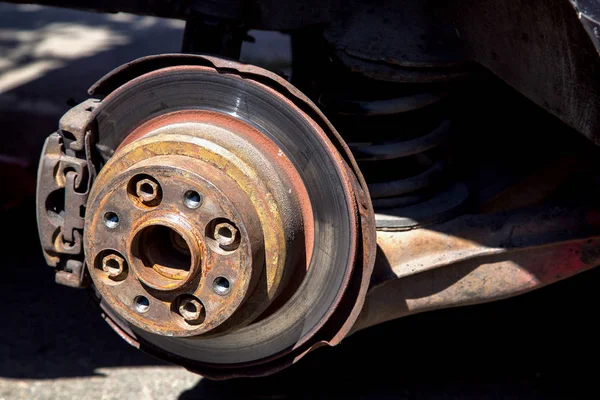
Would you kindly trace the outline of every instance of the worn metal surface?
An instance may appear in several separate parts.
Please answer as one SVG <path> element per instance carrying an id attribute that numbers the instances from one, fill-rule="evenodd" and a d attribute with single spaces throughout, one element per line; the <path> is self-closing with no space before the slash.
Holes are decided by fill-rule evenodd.
<path id="1" fill-rule="evenodd" d="M 142 328 L 151 332 L 176 336 L 190 336 L 207 332 L 228 320 L 255 288 L 261 274 L 264 261 L 264 248 L 261 225 L 252 203 L 235 182 L 218 169 L 187 156 L 178 154 L 173 148 L 183 148 L 189 140 L 169 140 L 164 133 L 154 135 L 151 141 L 138 140 L 115 155 L 102 171 L 112 170 L 113 180 L 107 180 L 101 171 L 89 204 L 94 213 L 85 230 L 86 255 L 92 278 L 103 299 L 129 321 Z M 210 228 L 220 221 L 234 221 L 242 236 L 236 249 L 223 248 L 215 239 Z M 183 322 L 178 310 L 181 300 L 192 296 L 200 301 L 207 315 L 201 324 Z M 110 277 L 101 266 L 106 252 L 121 254 L 128 260 L 129 271 L 126 276 Z M 132 189 L 147 179 L 151 177 L 159 183 L 160 201 L 152 204 L 144 204 Z M 212 283 L 219 278 L 227 279 L 231 286 L 226 296 L 216 292 Z M 200 207 L 189 209 L 186 196 L 189 191 L 198 192 L 202 203 Z M 134 299 L 138 296 L 145 296 L 150 302 L 148 311 L 137 312 Z M 105 220 L 107 212 L 118 215 L 118 225 L 114 227 L 107 226 Z M 255 314 L 237 314 L 247 319 Z M 159 155 L 158 146 L 168 155 Z M 191 145 L 188 154 L 198 150 Z M 225 170 L 232 167 L 220 166 Z"/>
<path id="2" fill-rule="evenodd" d="M 389 320 L 416 313 L 430 310 L 492 301 L 520 294 L 566 278 L 572 275 L 600 265 L 600 212 L 595 208 L 553 207 L 545 206 L 487 215 L 467 215 L 445 223 L 407 232 L 378 232 L 378 256 L 365 307 L 353 330 L 356 331 Z"/>
<path id="3" fill-rule="evenodd" d="M 317 345 L 338 343 L 350 329 L 363 303 L 374 257 L 374 220 L 366 187 L 349 151 L 317 108 L 286 81 L 257 67 L 209 57 L 173 55 L 143 59 L 113 73 L 91 90 L 106 95 L 97 107 L 90 109 L 95 134 L 92 148 L 102 169 L 91 191 L 85 219 L 84 244 L 86 259 L 96 295 L 109 323 L 130 343 L 214 377 L 267 374 L 289 364 Z"/>
<path id="4" fill-rule="evenodd" d="M 271 146 L 273 153 L 268 152 L 268 148 L 244 146 L 227 142 L 229 135 L 221 129 L 208 129 L 216 123 L 218 116 L 209 113 L 205 123 L 209 128 L 190 127 L 204 140 L 197 140 L 199 146 L 207 140 L 229 149 L 227 155 L 231 160 L 228 167 L 217 156 L 213 145 L 200 152 L 197 146 L 187 154 L 220 167 L 240 184 L 242 188 L 254 199 L 253 204 L 258 207 L 261 203 L 260 197 L 264 195 L 266 203 L 258 213 L 263 222 L 265 239 L 265 257 L 267 261 L 267 267 L 264 274 L 265 283 L 257 286 L 266 290 L 262 295 L 270 300 L 275 296 L 277 287 L 274 283 L 286 272 L 292 274 L 299 261 L 298 256 L 305 255 L 306 251 L 290 251 L 289 256 L 282 241 L 304 242 L 306 239 L 286 229 L 285 236 L 274 229 L 283 218 L 277 216 L 277 212 L 286 212 L 286 223 L 292 226 L 299 224 L 293 220 L 298 216 L 296 210 L 303 208 L 296 204 L 285 204 L 281 199 L 288 196 L 293 187 L 290 183 L 299 180 L 277 178 L 280 169 L 276 167 L 264 157 L 280 159 L 289 151 L 293 154 L 294 150 L 289 147 L 285 150 Z M 130 118 L 130 114 L 116 114 L 123 107 L 116 97 L 122 93 L 134 96 L 144 96 L 144 92 L 153 90 L 162 103 L 181 108 L 177 101 L 185 101 L 192 105 L 196 100 L 181 90 L 185 87 L 190 94 L 202 91 L 213 93 L 214 98 L 219 101 L 229 100 L 219 93 L 217 85 L 227 85 L 230 78 L 215 74 L 213 70 L 202 67 L 174 67 L 153 72 L 130 82 L 108 97 L 104 111 L 111 119 Z M 222 362 L 226 360 L 242 360 L 246 357 L 257 357 L 256 355 L 244 356 L 243 346 L 251 346 L 248 354 L 263 354 L 263 357 L 274 351 L 273 346 L 279 346 L 283 349 L 300 340 L 293 331 L 287 336 L 281 333 L 290 326 L 294 326 L 302 321 L 292 317 L 282 310 L 277 310 L 276 314 L 263 322 L 267 326 L 272 325 L 271 330 L 254 325 L 248 327 L 249 332 L 236 331 L 227 335 L 195 341 L 194 346 L 195 350 L 194 357 L 214 362 Z M 165 337 L 151 337 L 152 341 L 160 343 L 160 347 L 169 346 L 169 350 L 182 356 L 190 356 L 190 351 L 186 343 L 175 342 Z M 332 264 L 322 267 L 321 273 L 329 269 L 333 273 L 337 267 L 346 272 L 334 278 L 344 280 L 349 278 L 348 266 Z M 300 297 L 293 308 L 299 313 L 317 299 Z M 268 115 L 262 117 L 258 110 L 247 115 L 257 118 L 256 123 L 264 124 Z M 314 281 L 334 294 L 344 287 L 335 285 L 331 286 Z M 255 298 L 247 303 L 264 309 L 265 302 Z M 187 123 L 191 124 L 203 118 L 198 113 L 191 115 Z M 314 245 L 320 248 L 331 245 L 324 243 L 322 238 L 316 238 Z M 154 149 L 152 153 L 171 154 L 172 149 Z M 263 194 L 256 186 L 261 183 L 270 187 Z M 309 261 L 321 263 L 318 250 Z M 174 87 L 168 87 L 167 91 L 159 92 L 160 88 L 165 87 L 165 82 L 171 82 Z M 323 306 L 317 313 L 330 313 L 330 307 Z M 298 292 L 283 307 L 292 307 L 293 299 L 297 297 Z M 165 129 L 179 129 L 176 124 L 170 123 Z M 277 189 L 276 185 L 284 180 L 285 187 Z M 249 168 L 243 164 L 258 165 L 262 168 Z M 307 275 L 319 272 L 308 267 Z M 229 355 L 226 350 L 229 345 L 235 352 Z M 246 105 L 252 106 L 253 101 L 248 97 Z M 158 146 L 163 142 L 152 135 Z M 101 118 L 98 127 L 102 131 L 103 123 Z M 273 344 L 273 338 L 277 338 L 280 344 Z M 262 347 L 256 344 L 268 339 Z M 149 339 L 145 332 L 136 332 Z M 120 124 L 126 132 L 127 123 Z M 244 136 L 248 136 L 251 141 L 253 136 L 244 132 Z M 262 135 L 255 134 L 256 140 L 260 140 Z M 153 110 L 148 106 L 141 106 L 142 109 Z M 318 317 L 313 323 L 319 323 L 322 317 Z M 351 253 L 342 256 L 353 258 Z M 134 130 L 132 134 L 135 138 L 138 133 Z M 269 197 L 275 197 L 275 201 L 269 201 Z M 166 118 L 161 112 L 161 121 Z M 215 85 L 212 91 L 208 85 Z M 134 104 L 141 104 L 128 98 Z M 320 228 L 320 234 L 327 234 Z M 304 290 L 310 290 L 309 284 Z M 286 316 L 277 318 L 277 314 Z M 306 188 L 310 191 L 317 188 Z M 249 179 L 254 175 L 257 179 Z M 205 107 L 210 108 L 210 102 Z M 306 286 L 300 286 L 300 291 Z M 112 169 L 105 169 L 110 173 Z M 278 267 L 271 269 L 271 265 Z M 319 189 L 321 195 L 325 194 Z"/>
<path id="5" fill-rule="evenodd" d="M 40 239 L 44 256 L 48 264 L 57 268 L 56 282 L 69 286 L 80 287 L 87 285 L 83 262 L 83 251 L 82 234 L 88 194 L 96 173 L 91 157 L 91 141 L 94 134 L 93 111 L 97 103 L 95 99 L 90 99 L 74 108 L 62 117 L 59 124 L 59 131 L 49 136 L 44 146 L 38 170 L 36 200 L 37 198 L 37 216 Z"/>
<path id="6" fill-rule="evenodd" d="M 131 79 L 154 70 L 176 65 L 205 65 L 227 74 L 235 73 L 247 80 L 263 83 L 274 92 L 286 97 L 310 119 L 314 121 L 311 126 L 327 138 L 324 143 L 331 142 L 340 153 L 341 157 L 348 166 L 351 174 L 360 215 L 360 230 L 362 234 L 362 246 L 360 255 L 362 262 L 355 265 L 356 270 L 346 296 L 343 300 L 345 309 L 332 329 L 330 325 L 328 333 L 318 340 L 325 344 L 336 345 L 349 332 L 362 307 L 370 278 L 375 255 L 375 224 L 372 205 L 370 201 L 366 183 L 347 145 L 333 126 L 318 108 L 307 96 L 276 74 L 254 66 L 208 56 L 193 56 L 181 54 L 168 54 L 170 55 L 150 56 L 136 60 L 114 70 L 93 85 L 89 90 L 90 95 L 108 95 Z M 263 373 L 272 372 L 285 366 L 289 361 L 280 361 L 261 371 Z M 241 369 L 228 376 L 255 375 L 258 371 L 248 371 Z M 223 377 L 222 371 L 214 377 Z"/>

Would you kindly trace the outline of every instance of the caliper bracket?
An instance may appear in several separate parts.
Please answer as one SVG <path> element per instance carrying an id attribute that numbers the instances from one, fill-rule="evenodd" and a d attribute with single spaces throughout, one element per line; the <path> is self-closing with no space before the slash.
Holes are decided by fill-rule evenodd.
<path id="1" fill-rule="evenodd" d="M 94 136 L 95 116 L 94 111 L 99 101 L 94 99 L 89 99 L 72 109 L 60 119 L 58 131 L 50 135 L 46 140 L 42 153 L 37 182 L 37 216 L 40 239 L 44 256 L 48 265 L 56 268 L 56 282 L 73 287 L 87 287 L 87 278 L 85 273 L 82 234 L 84 225 L 85 211 L 89 190 L 95 176 L 95 168 L 91 158 L 91 142 Z"/>

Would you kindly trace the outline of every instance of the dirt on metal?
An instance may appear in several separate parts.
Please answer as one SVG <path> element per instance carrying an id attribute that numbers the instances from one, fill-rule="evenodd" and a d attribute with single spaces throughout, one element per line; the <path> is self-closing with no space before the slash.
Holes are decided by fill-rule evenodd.
<path id="1" fill-rule="evenodd" d="M 131 277 L 117 283 L 101 268 L 90 268 L 92 278 L 107 302 L 130 322 L 151 332 L 175 336 L 191 336 L 208 332 L 227 321 L 229 326 L 246 324 L 267 306 L 283 282 L 286 243 L 282 217 L 278 207 L 252 167 L 241 162 L 226 149 L 199 139 L 193 132 L 204 129 L 223 129 L 213 117 L 207 125 L 206 118 L 213 116 L 194 113 L 181 120 L 181 114 L 164 117 L 141 127 L 142 134 L 135 132 L 130 137 L 138 138 L 119 150 L 99 175 L 91 197 L 91 203 L 95 213 L 86 230 L 87 258 L 89 265 L 98 265 L 98 259 L 106 251 L 113 251 L 129 260 Z M 202 305 L 206 316 L 201 324 L 189 325 L 177 310 L 180 296 L 195 296 Z M 185 197 L 189 191 L 199 193 L 201 206 L 191 208 Z M 118 226 L 112 229 L 102 219 L 108 212 L 118 215 Z M 225 227 L 232 236 L 232 243 L 225 243 L 214 234 Z M 147 309 L 140 310 L 136 301 L 143 295 L 150 303 Z M 227 284 L 226 295 L 214 286 L 218 279 Z M 266 284 L 255 291 L 260 280 Z M 309 219 L 300 228 L 311 225 Z M 244 143 L 231 143 L 232 148 Z M 295 192 L 302 192 L 302 185 Z M 251 307 L 243 307 L 245 301 Z"/>
<path id="2" fill-rule="evenodd" d="M 307 283 L 327 293 L 327 306 L 319 305 L 316 319 L 296 337 L 296 332 L 275 352 L 265 338 L 261 357 L 214 373 L 211 365 L 202 366 L 203 373 L 216 377 L 240 376 L 251 370 L 260 375 L 283 367 L 316 346 L 338 343 L 349 330 L 362 305 L 374 257 L 375 231 L 374 217 L 366 186 L 347 146 L 314 104 L 282 78 L 260 68 L 211 57 L 178 57 L 169 55 L 130 64 L 133 68 L 108 75 L 118 83 L 101 101 L 95 101 L 78 132 L 90 128 L 88 138 L 101 159 L 102 168 L 89 192 L 82 247 L 95 292 L 109 322 L 128 341 L 136 345 L 157 340 L 144 336 L 147 332 L 163 337 L 192 338 L 202 348 L 202 339 L 221 343 L 224 336 L 243 333 L 278 314 L 274 333 L 297 320 L 279 310 L 298 300 L 301 308 L 321 301 L 321 296 L 306 289 Z M 296 141 L 292 135 L 258 128 L 232 112 L 219 112 L 206 109 L 167 107 L 162 114 L 149 107 L 139 112 L 115 114 L 130 116 L 125 129 L 105 124 L 110 113 L 127 96 L 161 82 L 177 83 L 213 74 L 216 83 L 226 76 L 235 99 L 237 89 L 249 86 L 277 105 L 301 125 L 307 149 L 320 148 L 314 155 L 288 147 Z M 302 163 L 317 157 L 327 161 L 311 161 L 311 166 L 328 165 L 320 169 L 334 184 L 322 189 L 318 173 L 306 174 Z M 340 240 L 330 234 L 336 210 L 340 209 L 347 239 Z M 340 282 L 324 286 L 327 281 L 310 277 L 323 269 Z M 332 198 L 324 208 L 314 204 L 321 192 Z M 346 251 L 338 251 L 340 263 L 331 261 L 337 247 L 338 242 Z M 183 60 L 195 59 L 193 65 L 176 65 Z M 204 353 L 197 349 L 194 358 L 206 359 Z M 137 75 L 136 67 L 151 68 Z M 288 122 L 271 120 L 284 126 Z M 340 199 L 341 207 L 332 207 Z M 128 76 L 123 82 L 121 72 Z"/>

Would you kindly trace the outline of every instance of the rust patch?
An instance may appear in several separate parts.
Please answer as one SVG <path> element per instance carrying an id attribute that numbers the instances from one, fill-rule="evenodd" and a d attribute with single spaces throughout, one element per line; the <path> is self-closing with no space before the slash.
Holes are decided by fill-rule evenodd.
<path id="1" fill-rule="evenodd" d="M 255 128 L 231 116 L 216 112 L 203 110 L 184 110 L 165 114 L 146 122 L 129 134 L 119 147 L 121 149 L 130 143 L 143 137 L 161 128 L 169 125 L 194 122 L 213 125 L 235 133 L 249 141 L 263 152 L 276 167 L 280 171 L 284 174 L 286 180 L 291 183 L 292 195 L 298 201 L 299 209 L 302 215 L 304 234 L 306 238 L 306 264 L 303 268 L 308 269 L 312 255 L 314 243 L 314 219 L 310 200 L 304 184 L 295 167 L 276 144 Z M 209 68 L 195 67 L 202 69 L 210 70 Z"/>
<path id="2" fill-rule="evenodd" d="M 326 344 L 337 344 L 350 329 L 362 306 L 375 256 L 375 227 L 374 216 L 366 185 L 347 146 L 316 106 L 301 93 L 284 80 L 260 68 L 220 59 L 201 56 L 200 58 L 215 66 L 216 70 L 208 67 L 186 66 L 168 68 L 148 73 L 125 84 L 118 91 L 124 90 L 136 80 L 173 70 L 188 71 L 193 68 L 218 72 L 251 82 L 296 110 L 312 128 L 322 145 L 333 159 L 351 212 L 352 246 L 351 262 L 357 265 L 349 266 L 343 280 L 343 288 L 336 297 L 333 306 L 314 329 L 304 334 L 292 348 L 250 365 L 242 365 L 210 375 L 221 376 L 261 375 L 268 371 L 273 372 L 298 359 L 309 349 Z M 106 167 L 126 169 L 134 165 L 119 158 L 119 153 L 143 142 L 149 147 L 135 150 L 135 158 L 140 160 L 168 154 L 167 149 L 180 155 L 201 160 L 215 167 L 234 180 L 251 199 L 252 205 L 257 208 L 258 217 L 264 227 L 266 223 L 278 230 L 282 223 L 279 206 L 272 195 L 266 191 L 254 194 L 255 186 L 264 184 L 257 179 L 261 177 L 243 169 L 223 154 L 214 155 L 202 147 L 200 138 L 185 139 L 178 146 L 173 142 L 182 141 L 183 135 L 164 135 L 168 144 L 158 144 L 154 142 L 155 131 L 163 131 L 178 124 L 199 123 L 198 115 L 203 113 L 201 123 L 232 131 L 239 129 L 239 135 L 259 149 L 274 163 L 286 180 L 292 183 L 292 194 L 298 207 L 293 212 L 301 211 L 306 240 L 304 266 L 309 265 L 314 235 L 312 226 L 306 226 L 313 221 L 312 208 L 299 176 L 287 157 L 282 157 L 278 148 L 260 132 L 251 127 L 239 126 L 240 122 L 227 115 L 195 111 L 191 119 L 173 122 L 188 112 L 170 113 L 170 123 L 160 117 L 147 122 L 130 134 Z M 282 230 L 265 239 L 266 265 L 282 265 L 289 249 L 282 248 L 284 236 Z M 275 278 L 282 272 L 278 270 L 271 272 Z M 279 291 L 269 293 L 268 301 Z M 113 178 L 108 171 L 104 179 Z"/>
<path id="3" fill-rule="evenodd" d="M 256 232 L 260 226 L 250 202 L 236 184 L 218 170 L 193 159 L 172 155 L 139 159 L 107 181 L 101 172 L 97 182 L 101 184 L 91 198 L 91 204 L 95 212 L 86 229 L 86 256 L 92 279 L 105 300 L 127 320 L 135 325 L 154 333 L 172 336 L 191 336 L 208 332 L 230 319 L 246 298 L 259 278 L 264 260 L 262 236 Z M 140 207 L 130 196 L 131 181 L 141 174 L 152 177 L 162 188 L 162 201 L 153 207 Z M 223 251 L 206 232 L 206 227 L 219 217 L 235 222 L 240 231 L 240 245 L 233 251 Z M 192 296 L 201 300 L 206 315 L 201 324 L 192 323 L 181 315 L 178 303 L 182 296 Z M 128 261 L 129 273 L 122 279 L 116 280 L 109 276 L 101 263 L 105 251 L 115 252 Z M 184 195 L 191 188 L 202 194 L 203 207 L 190 209 L 186 204 Z M 226 279 L 231 286 L 226 295 L 214 291 L 213 281 L 218 278 Z M 121 154 L 124 160 L 136 156 L 137 143 Z M 205 177 L 211 177 L 209 184 Z"/>

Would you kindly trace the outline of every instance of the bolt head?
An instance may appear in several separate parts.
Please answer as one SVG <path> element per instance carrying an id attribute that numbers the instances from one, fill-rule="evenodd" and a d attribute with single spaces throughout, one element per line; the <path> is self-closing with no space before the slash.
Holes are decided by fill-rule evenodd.
<path id="1" fill-rule="evenodd" d="M 124 269 L 125 261 L 123 258 L 118 255 L 114 254 L 109 254 L 102 259 L 102 270 L 110 277 L 115 278 L 119 276 L 123 273 Z"/>
<path id="2" fill-rule="evenodd" d="M 229 223 L 225 222 L 226 223 L 220 223 L 215 226 L 214 233 L 214 237 L 217 242 L 222 246 L 229 246 L 233 244 L 237 240 L 239 233 L 236 227 Z"/>
<path id="3" fill-rule="evenodd" d="M 142 179 L 136 183 L 136 195 L 144 202 L 150 202 L 154 200 L 158 195 L 158 184 L 150 179 Z"/>
<path id="4" fill-rule="evenodd" d="M 203 306 L 198 300 L 194 299 L 184 299 L 180 301 L 178 309 L 180 315 L 187 321 L 197 321 L 201 317 Z"/>

